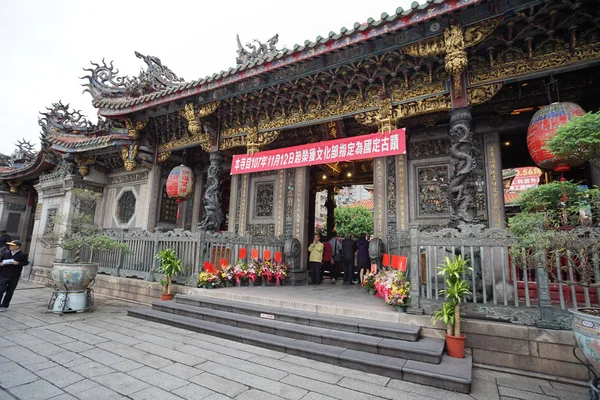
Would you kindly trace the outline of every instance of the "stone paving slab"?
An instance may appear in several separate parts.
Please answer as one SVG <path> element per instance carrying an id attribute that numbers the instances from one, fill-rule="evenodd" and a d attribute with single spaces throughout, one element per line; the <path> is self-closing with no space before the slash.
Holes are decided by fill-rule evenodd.
<path id="1" fill-rule="evenodd" d="M 472 400 L 534 400 L 538 399 L 565 400 L 588 399 L 585 386 L 474 368 L 471 394 L 467 395 L 341 367 L 203 334 L 127 317 L 125 312 L 133 303 L 96 296 L 95 312 L 58 315 L 44 313 L 52 290 L 22 282 L 24 290 L 18 290 L 8 311 L 0 315 L 0 400 L 122 400 L 203 399 L 216 400 L 235 398 L 243 400 L 283 398 L 309 400 L 351 399 Z"/>

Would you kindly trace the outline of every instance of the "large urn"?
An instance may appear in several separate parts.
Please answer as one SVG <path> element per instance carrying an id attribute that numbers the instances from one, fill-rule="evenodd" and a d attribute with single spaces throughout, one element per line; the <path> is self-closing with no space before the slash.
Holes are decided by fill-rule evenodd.
<path id="1" fill-rule="evenodd" d="M 529 152 L 533 160 L 540 168 L 548 170 L 553 170 L 557 172 L 567 172 L 574 166 L 581 164 L 584 161 L 571 158 L 567 155 L 555 155 L 545 148 L 547 143 L 555 134 L 558 127 L 567 123 L 576 116 L 582 116 L 586 113 L 579 105 L 569 102 L 559 102 L 548 105 L 542 108 L 535 113 L 529 125 L 527 136 L 527 144 Z"/>
<path id="2" fill-rule="evenodd" d="M 600 308 L 579 308 L 569 310 L 573 315 L 572 329 L 578 346 L 586 358 L 596 376 L 600 375 Z M 590 384 L 591 395 L 595 396 L 600 395 L 600 390 L 596 380 L 592 380 Z M 596 399 L 600 397 L 591 397 L 589 398 Z"/>
<path id="3" fill-rule="evenodd" d="M 58 290 L 65 291 L 81 291 L 87 289 L 93 282 L 98 271 L 98 265 L 93 263 L 60 263 L 54 262 L 51 273 L 52 277 Z"/>

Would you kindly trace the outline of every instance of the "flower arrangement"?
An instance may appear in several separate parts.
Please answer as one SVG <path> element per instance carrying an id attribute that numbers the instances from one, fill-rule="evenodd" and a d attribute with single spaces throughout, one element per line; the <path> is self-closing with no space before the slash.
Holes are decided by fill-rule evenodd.
<path id="1" fill-rule="evenodd" d="M 383 268 L 379 273 L 370 272 L 365 276 L 362 285 L 373 294 L 383 298 L 386 303 L 392 306 L 399 307 L 404 307 L 408 304 L 410 297 L 410 284 L 403 272 L 395 269 L 387 268 Z"/>
<path id="2" fill-rule="evenodd" d="M 203 271 L 199 276 L 199 286 L 206 288 L 216 288 L 221 287 L 222 283 L 220 277 L 220 273 L 215 273 Z"/>
<path id="3" fill-rule="evenodd" d="M 288 266 L 286 263 L 256 259 L 247 264 L 240 260 L 234 264 L 221 265 L 215 272 L 202 272 L 200 282 L 200 286 L 205 287 L 209 286 L 214 287 L 230 286 L 235 282 L 236 286 L 241 286 L 246 281 L 248 285 L 253 286 L 257 280 L 261 280 L 264 286 L 274 280 L 276 285 L 280 285 L 287 279 L 288 273 Z M 217 279 L 219 283 L 217 286 L 211 283 Z"/>
<path id="4" fill-rule="evenodd" d="M 263 280 L 263 282 L 268 283 L 272 280 L 274 273 L 274 269 L 273 265 L 270 260 L 265 260 L 260 263 L 259 272 L 260 275 Z"/>
<path id="5" fill-rule="evenodd" d="M 246 277 L 248 280 L 249 284 L 253 286 L 258 276 L 258 272 L 259 266 L 257 263 L 253 261 L 246 267 Z"/>
<path id="6" fill-rule="evenodd" d="M 410 288 L 410 282 L 407 281 L 403 273 L 399 271 L 396 274 L 394 278 L 388 295 L 387 304 L 397 307 L 402 307 L 406 306 L 409 300 Z"/>
<path id="7" fill-rule="evenodd" d="M 229 264 L 225 265 L 221 265 L 219 269 L 221 278 L 223 282 L 231 282 L 234 280 L 234 276 L 233 265 Z"/>
<path id="8" fill-rule="evenodd" d="M 288 268 L 286 264 L 282 263 L 275 263 L 274 266 L 274 274 L 276 281 L 276 286 L 279 286 L 281 281 L 286 279 L 287 275 L 287 270 Z"/>
<path id="9" fill-rule="evenodd" d="M 246 273 L 248 268 L 247 264 L 244 263 L 240 261 L 239 261 L 234 264 L 232 268 L 233 276 L 236 282 L 236 286 L 241 286 L 241 283 L 242 279 L 246 278 Z"/>
<path id="10" fill-rule="evenodd" d="M 375 284 L 376 276 L 374 273 L 370 272 L 365 275 L 362 284 L 361 282 L 361 286 L 370 291 L 375 289 Z"/>

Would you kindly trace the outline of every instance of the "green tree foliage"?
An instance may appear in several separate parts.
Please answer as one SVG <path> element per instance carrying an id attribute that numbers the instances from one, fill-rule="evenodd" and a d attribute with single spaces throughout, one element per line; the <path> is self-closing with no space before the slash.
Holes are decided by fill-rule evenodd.
<path id="1" fill-rule="evenodd" d="M 566 124 L 562 125 L 557 129 L 555 134 L 547 143 L 546 148 L 556 155 L 566 155 L 570 158 L 590 161 L 597 160 L 600 155 L 600 112 L 588 113 L 580 117 L 575 117 Z"/>
<path id="2" fill-rule="evenodd" d="M 339 236 L 344 237 L 348 236 L 350 234 L 357 236 L 364 233 L 369 234 L 373 234 L 374 226 L 373 213 L 367 208 L 363 206 L 351 206 L 349 207 L 337 207 L 334 212 L 335 218 L 336 230 Z"/>

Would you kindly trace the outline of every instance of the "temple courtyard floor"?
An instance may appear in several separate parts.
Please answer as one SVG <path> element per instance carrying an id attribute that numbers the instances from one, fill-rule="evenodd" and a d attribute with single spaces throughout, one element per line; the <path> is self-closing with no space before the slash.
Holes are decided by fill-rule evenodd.
<path id="1" fill-rule="evenodd" d="M 311 399 L 442 399 L 446 400 L 545 399 L 579 400 L 589 398 L 585 386 L 560 382 L 544 376 L 527 377 L 508 372 L 474 368 L 471 394 L 467 395 L 396 380 L 288 355 L 261 348 L 133 318 L 126 315 L 126 310 L 137 304 L 97 295 L 93 312 L 58 315 L 45 310 L 53 290 L 36 283 L 21 281 L 9 309 L 0 314 L 0 400 L 13 399 L 33 400 L 104 399 L 168 400 L 173 399 Z"/>

